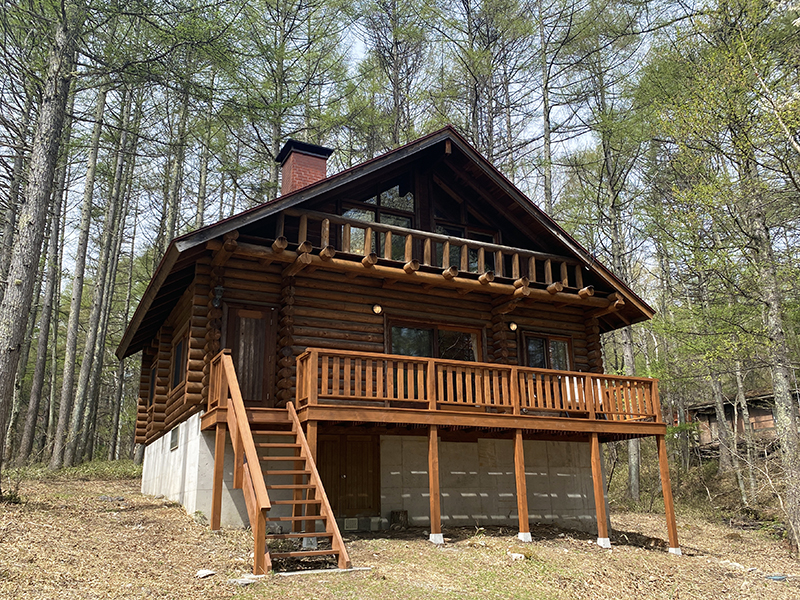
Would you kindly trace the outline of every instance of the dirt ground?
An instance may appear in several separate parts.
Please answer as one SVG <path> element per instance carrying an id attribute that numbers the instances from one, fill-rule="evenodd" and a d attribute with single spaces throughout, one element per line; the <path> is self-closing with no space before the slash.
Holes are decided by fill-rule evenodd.
<path id="1" fill-rule="evenodd" d="M 678 557 L 666 553 L 664 517 L 629 513 L 613 515 L 612 550 L 599 549 L 592 536 L 549 527 L 534 528 L 534 544 L 519 544 L 512 529 L 459 528 L 445 531 L 446 543 L 440 548 L 429 543 L 423 530 L 352 536 L 347 540 L 354 567 L 369 567 L 362 571 L 284 576 L 272 574 L 244 587 L 230 581 L 250 572 L 252 544 L 248 531 L 210 532 L 202 516 L 192 517 L 174 502 L 140 495 L 138 480 L 104 481 L 50 480 L 22 484 L 23 504 L 0 504 L 0 598 L 17 599 L 169 598 L 174 599 L 226 598 L 448 598 L 730 598 L 787 599 L 800 597 L 800 566 L 784 543 L 763 530 L 712 523 L 679 512 L 678 521 L 684 556 Z M 215 574 L 201 580 L 196 575 L 199 569 L 211 569 Z M 523 560 L 512 560 L 511 551 L 526 555 Z M 769 579 L 770 575 L 786 576 L 782 582 Z"/>

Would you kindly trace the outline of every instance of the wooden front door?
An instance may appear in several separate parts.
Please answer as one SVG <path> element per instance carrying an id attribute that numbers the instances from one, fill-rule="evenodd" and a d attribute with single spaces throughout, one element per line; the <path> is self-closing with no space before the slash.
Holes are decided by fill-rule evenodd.
<path id="1" fill-rule="evenodd" d="M 224 346 L 230 348 L 239 384 L 245 403 L 252 406 L 274 407 L 275 388 L 276 342 L 276 309 L 267 307 L 237 306 L 227 306 L 228 314 L 226 334 Z"/>
<path id="2" fill-rule="evenodd" d="M 338 517 L 364 517 L 380 515 L 380 488 L 379 437 L 375 435 L 319 435 L 318 467 L 324 487 L 334 513 Z"/>

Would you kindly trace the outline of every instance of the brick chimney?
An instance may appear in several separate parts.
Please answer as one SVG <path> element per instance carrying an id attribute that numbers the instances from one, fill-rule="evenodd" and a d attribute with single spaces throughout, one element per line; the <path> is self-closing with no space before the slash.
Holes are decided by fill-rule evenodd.
<path id="1" fill-rule="evenodd" d="M 289 139 L 279 153 L 275 160 L 281 165 L 281 194 L 284 195 L 317 182 L 327 177 L 326 164 L 328 158 L 334 150 L 328 148 L 300 141 Z"/>

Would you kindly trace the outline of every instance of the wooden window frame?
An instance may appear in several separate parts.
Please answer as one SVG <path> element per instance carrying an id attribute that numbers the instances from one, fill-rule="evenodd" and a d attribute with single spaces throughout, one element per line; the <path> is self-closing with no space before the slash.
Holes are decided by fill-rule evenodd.
<path id="1" fill-rule="evenodd" d="M 385 351 L 388 355 L 392 353 L 392 327 L 405 327 L 419 329 L 430 329 L 434 331 L 432 353 L 436 355 L 431 358 L 438 359 L 438 330 L 454 331 L 471 334 L 476 334 L 478 342 L 477 346 L 478 354 L 474 362 L 483 362 L 483 356 L 485 356 L 485 347 L 484 328 L 450 324 L 433 321 L 420 321 L 401 319 L 395 319 L 387 316 L 384 327 L 386 332 L 385 339 Z"/>
<path id="2" fill-rule="evenodd" d="M 169 396 L 176 390 L 185 387 L 187 377 L 189 352 L 188 343 L 188 323 L 182 329 L 178 335 L 174 335 L 171 346 L 169 384 Z M 181 344 L 182 363 L 176 366 L 176 348 Z M 176 382 L 176 368 L 180 367 L 180 379 Z"/>
<path id="3" fill-rule="evenodd" d="M 536 338 L 545 340 L 546 356 L 545 356 L 547 365 L 544 368 L 551 370 L 559 370 L 552 367 L 552 360 L 550 348 L 551 341 L 562 341 L 567 343 L 568 353 L 567 351 L 568 367 L 567 372 L 575 370 L 575 363 L 572 336 L 556 335 L 529 330 L 525 330 L 521 332 L 519 345 L 522 355 L 520 363 L 528 367 L 528 357 L 527 342 L 528 338 Z M 542 368 L 540 367 L 530 367 L 533 368 Z"/>

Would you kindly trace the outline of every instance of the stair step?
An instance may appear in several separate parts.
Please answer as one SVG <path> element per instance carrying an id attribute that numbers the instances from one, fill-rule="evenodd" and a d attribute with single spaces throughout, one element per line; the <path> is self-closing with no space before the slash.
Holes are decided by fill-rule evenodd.
<path id="1" fill-rule="evenodd" d="M 264 456 L 260 457 L 260 461 L 286 461 L 301 462 L 299 461 L 305 462 L 307 458 L 298 456 Z"/>
<path id="2" fill-rule="evenodd" d="M 318 520 L 325 521 L 328 517 L 324 515 L 317 515 L 315 516 L 309 516 L 287 517 L 267 517 L 265 521 L 272 522 L 295 521 L 314 521 Z"/>
<path id="3" fill-rule="evenodd" d="M 255 443 L 256 448 L 301 448 L 301 444 L 293 443 Z"/>
<path id="4" fill-rule="evenodd" d="M 298 533 L 276 534 L 267 534 L 266 537 L 268 539 L 285 539 L 308 538 L 332 538 L 334 534 L 325 532 L 314 532 L 312 533 Z"/>
<path id="5" fill-rule="evenodd" d="M 312 484 L 276 484 L 272 485 L 266 485 L 267 489 L 281 490 L 308 489 L 316 489 L 316 485 Z"/>
<path id="6" fill-rule="evenodd" d="M 341 552 L 338 550 L 329 549 L 331 550 L 320 550 L 300 551 L 286 552 L 274 553 L 270 552 L 270 557 L 275 558 L 286 558 L 293 557 L 314 556 L 337 555 Z"/>
<path id="7" fill-rule="evenodd" d="M 271 501 L 271 505 L 299 505 L 303 504 L 307 505 L 316 504 L 321 504 L 321 499 L 312 499 L 308 500 L 275 500 Z"/>
<path id="8" fill-rule="evenodd" d="M 260 431 L 253 431 L 252 433 L 254 437 L 259 436 L 273 436 L 273 435 L 277 436 L 281 435 L 292 436 L 296 436 L 295 432 L 291 430 L 262 430 Z"/>
<path id="9" fill-rule="evenodd" d="M 307 470 L 266 470 L 263 472 L 267 475 L 310 475 L 311 471 Z"/>

